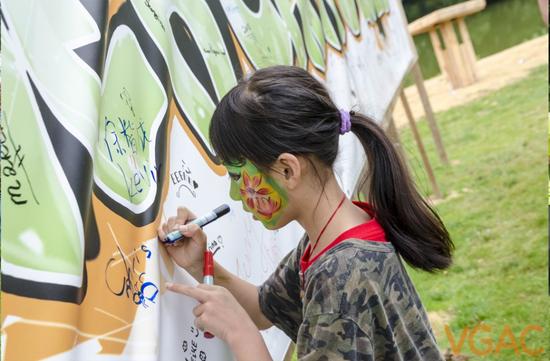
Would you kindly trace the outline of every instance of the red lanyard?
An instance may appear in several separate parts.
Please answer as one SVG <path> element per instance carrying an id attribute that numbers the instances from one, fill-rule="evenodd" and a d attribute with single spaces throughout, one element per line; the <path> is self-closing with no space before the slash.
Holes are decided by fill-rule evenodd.
<path id="1" fill-rule="evenodd" d="M 313 246 L 310 250 L 309 255 L 309 259 L 311 259 L 311 257 L 321 237 L 328 226 L 333 219 L 337 212 L 341 207 L 346 197 L 345 193 L 340 202 L 322 229 Z M 304 275 L 304 273 L 300 271 L 301 286 L 302 290 L 303 290 L 305 282 Z"/>

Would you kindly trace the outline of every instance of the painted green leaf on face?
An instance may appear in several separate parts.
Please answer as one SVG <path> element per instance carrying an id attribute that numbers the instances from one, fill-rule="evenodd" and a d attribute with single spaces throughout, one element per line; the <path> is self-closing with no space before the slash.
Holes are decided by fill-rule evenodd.
<path id="1" fill-rule="evenodd" d="M 243 166 L 225 165 L 232 179 L 230 191 L 230 197 L 234 200 L 241 201 L 245 210 L 253 214 L 267 229 L 274 229 L 277 225 L 288 202 L 288 197 L 285 190 L 271 177 L 258 169 L 252 162 L 247 160 Z"/>

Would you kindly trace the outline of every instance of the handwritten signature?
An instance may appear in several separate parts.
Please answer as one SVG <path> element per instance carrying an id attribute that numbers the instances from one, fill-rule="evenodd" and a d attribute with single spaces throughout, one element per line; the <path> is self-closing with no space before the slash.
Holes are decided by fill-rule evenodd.
<path id="1" fill-rule="evenodd" d="M 110 258 L 106 265 L 105 272 L 105 279 L 106 285 L 111 293 L 118 297 L 125 297 L 132 300 L 137 305 L 143 305 L 146 309 L 148 306 L 147 302 L 154 303 L 159 293 L 159 289 L 154 283 L 149 281 L 145 282 L 145 277 L 146 273 L 137 271 L 137 264 L 140 264 L 139 256 L 145 253 L 147 259 L 151 257 L 151 252 L 146 245 L 142 245 L 139 250 L 134 249 L 130 255 L 126 255 L 117 244 L 117 255 Z M 116 272 L 116 266 L 121 263 L 124 268 L 122 280 L 113 272 Z M 117 270 L 120 272 L 120 268 Z"/>
<path id="2" fill-rule="evenodd" d="M 15 143 L 10 131 L 5 113 L 2 110 L 2 119 L 5 120 L 5 128 L 0 123 L 0 145 L 1 173 L 5 181 L 9 184 L 7 188 L 10 200 L 16 205 L 22 205 L 27 203 L 28 199 L 21 191 L 22 186 L 21 179 L 27 184 L 33 199 L 36 204 L 40 204 L 36 196 L 26 169 L 24 163 L 25 156 L 21 145 Z"/>
<path id="3" fill-rule="evenodd" d="M 163 30 L 164 31 L 166 31 L 164 25 L 160 19 L 159 18 L 158 14 L 154 8 L 150 5 L 150 0 L 145 0 L 144 3 L 148 8 L 151 13 L 152 13 L 154 18 L 159 24 Z"/>
<path id="4" fill-rule="evenodd" d="M 103 142 L 109 161 L 116 165 L 122 174 L 128 195 L 130 200 L 140 194 L 147 188 L 151 186 L 152 182 L 156 183 L 160 173 L 161 165 L 152 164 L 145 158 L 147 145 L 151 142 L 150 135 L 146 129 L 144 121 L 136 119 L 136 112 L 128 89 L 123 87 L 119 95 L 121 99 L 133 115 L 133 119 L 118 117 L 111 119 L 105 115 L 104 120 L 104 133 Z"/>

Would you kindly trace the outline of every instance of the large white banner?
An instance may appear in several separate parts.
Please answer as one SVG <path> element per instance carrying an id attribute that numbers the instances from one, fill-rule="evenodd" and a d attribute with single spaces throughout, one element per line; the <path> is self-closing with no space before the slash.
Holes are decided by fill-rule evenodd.
<path id="1" fill-rule="evenodd" d="M 370 114 L 380 121 L 392 102 L 401 81 L 415 56 L 400 2 L 395 0 L 206 0 L 110 0 L 1 0 L 2 90 L 1 133 L 2 255 L 2 360 L 231 360 L 230 352 L 220 340 L 204 338 L 193 326 L 193 300 L 165 291 L 164 282 L 194 283 L 188 275 L 174 264 L 156 239 L 157 224 L 174 215 L 178 206 L 185 205 L 199 215 L 227 202 L 232 213 L 205 228 L 217 261 L 242 278 L 256 284 L 262 283 L 303 234 L 297 223 L 275 232 L 267 231 L 229 197 L 229 179 L 207 140 L 210 118 L 220 98 L 248 71 L 276 64 L 301 66 L 326 84 L 338 106 Z M 351 197 L 366 158 L 355 136 L 347 133 L 342 139 L 335 171 L 345 192 Z M 290 340 L 274 327 L 262 333 L 275 360 L 282 359 Z"/>

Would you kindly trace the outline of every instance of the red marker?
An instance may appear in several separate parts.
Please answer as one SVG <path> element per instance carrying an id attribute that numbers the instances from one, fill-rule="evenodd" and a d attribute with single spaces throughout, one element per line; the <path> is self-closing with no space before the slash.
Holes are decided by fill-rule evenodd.
<path id="1" fill-rule="evenodd" d="M 214 285 L 214 265 L 213 254 L 211 251 L 207 250 L 204 253 L 203 277 L 203 284 L 212 285 Z M 209 339 L 214 337 L 215 336 L 208 332 L 204 332 L 204 337 Z"/>

